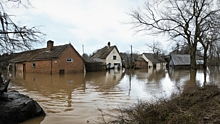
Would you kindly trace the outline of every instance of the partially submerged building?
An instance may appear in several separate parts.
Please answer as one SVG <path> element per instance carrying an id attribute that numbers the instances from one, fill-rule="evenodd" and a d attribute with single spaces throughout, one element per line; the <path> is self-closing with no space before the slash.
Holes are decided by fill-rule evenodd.
<path id="1" fill-rule="evenodd" d="M 100 63 L 102 65 L 105 65 L 106 69 L 119 68 L 123 67 L 122 66 L 122 60 L 120 56 L 119 52 L 116 46 L 115 45 L 113 46 L 110 45 L 110 42 L 108 42 L 107 46 L 104 47 L 98 50 L 87 60 L 87 62 L 86 66 L 88 67 L 87 64 L 91 64 L 90 65 L 92 64 L 97 65 L 95 64 L 93 63 Z M 86 69 L 89 70 L 89 68 Z M 91 65 L 90 68 L 92 67 Z M 99 66 L 95 66 L 97 67 Z M 102 67 L 104 66 L 100 66 Z M 93 68 L 95 68 L 94 66 Z"/>
<path id="2" fill-rule="evenodd" d="M 56 73 L 75 73 L 84 72 L 85 68 L 83 59 L 80 55 L 71 44 L 67 44 L 58 46 L 54 46 L 54 42 L 50 40 L 47 43 L 47 47 L 45 48 L 27 51 L 19 53 L 17 53 L 15 57 L 10 60 L 10 64 L 9 65 L 17 71 L 23 72 L 34 73 L 51 73 L 49 74 Z"/>
<path id="3" fill-rule="evenodd" d="M 146 67 L 150 68 L 154 67 L 155 68 L 165 67 L 167 63 L 159 54 L 149 53 L 143 53 L 137 60 L 135 63 L 137 69 L 138 68 L 146 68 Z"/>
<path id="4" fill-rule="evenodd" d="M 140 56 L 135 62 L 135 69 L 144 69 L 148 68 L 148 62 L 146 61 Z"/>
<path id="5" fill-rule="evenodd" d="M 189 69 L 190 67 L 190 55 L 188 54 L 171 54 L 170 59 L 169 66 L 173 68 L 184 69 Z M 197 68 L 201 68 L 204 62 L 202 59 L 203 58 L 197 57 L 196 58 L 196 62 Z"/>

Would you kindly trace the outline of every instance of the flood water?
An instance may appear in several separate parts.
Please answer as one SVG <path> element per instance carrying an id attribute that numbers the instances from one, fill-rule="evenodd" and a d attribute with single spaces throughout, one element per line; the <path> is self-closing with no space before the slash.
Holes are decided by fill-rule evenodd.
<path id="1" fill-rule="evenodd" d="M 100 109 L 105 112 L 113 113 L 119 108 L 132 106 L 132 105 L 140 100 L 152 102 L 160 98 L 169 98 L 174 93 L 180 93 L 188 87 L 196 87 L 208 84 L 220 84 L 220 78 L 219 74 L 220 68 L 216 67 L 211 67 L 205 72 L 205 76 L 203 70 L 197 70 L 197 72 L 192 74 L 189 70 L 169 70 L 165 69 L 133 70 L 112 70 L 105 72 L 88 72 L 85 74 L 67 74 L 61 75 L 57 74 L 49 75 L 51 74 L 19 73 L 11 73 L 11 82 L 9 86 L 9 90 L 16 90 L 23 94 L 27 95 L 35 100 L 39 103 L 46 113 L 46 117 L 40 117 L 29 120 L 22 124 L 58 124 L 62 123 L 69 124 L 77 124 L 96 123 L 101 117 Z"/>

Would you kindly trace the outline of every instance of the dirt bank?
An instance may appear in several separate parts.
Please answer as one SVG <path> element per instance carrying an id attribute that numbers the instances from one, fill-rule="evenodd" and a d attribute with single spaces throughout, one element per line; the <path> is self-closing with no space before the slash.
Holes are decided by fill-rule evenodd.
<path id="1" fill-rule="evenodd" d="M 220 89 L 216 86 L 204 86 L 203 88 L 199 87 L 195 89 L 188 89 L 181 94 L 179 95 L 174 95 L 171 100 L 160 100 L 154 104 L 145 102 L 139 102 L 135 107 L 131 107 L 127 109 L 124 109 L 120 110 L 120 114 L 113 119 L 113 121 L 109 121 L 108 123 L 112 123 L 143 124 L 178 124 L 176 123 L 183 124 L 202 124 L 206 123 L 219 124 L 220 122 Z"/>

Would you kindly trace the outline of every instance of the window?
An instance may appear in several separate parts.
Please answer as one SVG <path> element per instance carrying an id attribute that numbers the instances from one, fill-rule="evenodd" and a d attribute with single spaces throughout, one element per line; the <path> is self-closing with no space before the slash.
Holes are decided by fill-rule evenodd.
<path id="1" fill-rule="evenodd" d="M 64 74 L 65 72 L 65 70 L 64 69 L 60 69 L 59 72 L 59 74 Z"/>
<path id="2" fill-rule="evenodd" d="M 34 63 L 32 63 L 32 68 L 35 68 L 36 66 L 36 64 Z"/>
<path id="3" fill-rule="evenodd" d="M 116 60 L 116 56 L 113 56 L 113 60 Z"/>
<path id="4" fill-rule="evenodd" d="M 73 59 L 71 58 L 67 58 L 66 61 L 69 62 L 73 62 Z"/>

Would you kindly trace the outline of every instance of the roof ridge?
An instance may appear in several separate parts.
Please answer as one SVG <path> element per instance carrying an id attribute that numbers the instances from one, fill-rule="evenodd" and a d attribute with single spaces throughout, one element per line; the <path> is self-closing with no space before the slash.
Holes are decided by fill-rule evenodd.
<path id="1" fill-rule="evenodd" d="M 42 53 L 46 51 L 43 51 L 39 53 L 35 55 L 34 54 L 31 58 L 30 56 L 30 59 L 27 60 L 30 61 L 31 60 L 38 55 L 42 54 Z M 40 49 L 38 50 L 42 50 L 44 49 Z"/>

